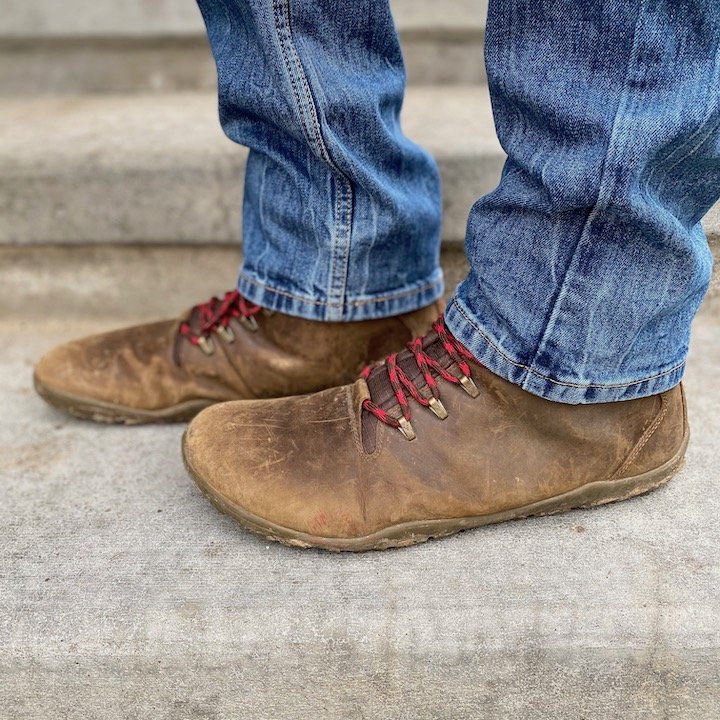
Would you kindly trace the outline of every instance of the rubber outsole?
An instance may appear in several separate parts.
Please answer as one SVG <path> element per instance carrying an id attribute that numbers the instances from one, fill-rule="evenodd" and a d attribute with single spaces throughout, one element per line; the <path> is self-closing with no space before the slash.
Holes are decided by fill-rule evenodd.
<path id="1" fill-rule="evenodd" d="M 681 447 L 674 457 L 659 468 L 633 477 L 592 482 L 563 494 L 520 507 L 493 514 L 473 517 L 441 519 L 408 522 L 388 527 L 366 536 L 355 538 L 331 538 L 312 535 L 281 526 L 254 515 L 221 495 L 192 468 L 186 449 L 186 433 L 183 434 L 182 453 L 186 468 L 202 492 L 218 510 L 234 518 L 242 527 L 263 538 L 297 548 L 316 548 L 336 552 L 359 552 L 409 546 L 422 543 L 431 539 L 445 537 L 462 531 L 507 521 L 554 514 L 571 510 L 588 508 L 619 501 L 647 493 L 666 484 L 682 468 L 690 434 L 686 432 Z"/>
<path id="2" fill-rule="evenodd" d="M 203 409 L 215 403 L 207 400 L 193 400 L 160 410 L 143 410 L 70 394 L 52 388 L 45 384 L 34 373 L 33 380 L 36 391 L 48 404 L 76 418 L 107 424 L 133 425 L 188 422 Z"/>

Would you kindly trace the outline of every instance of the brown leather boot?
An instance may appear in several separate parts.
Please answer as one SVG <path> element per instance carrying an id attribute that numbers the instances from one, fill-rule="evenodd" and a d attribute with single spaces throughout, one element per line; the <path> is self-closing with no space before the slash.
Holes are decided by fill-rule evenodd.
<path id="1" fill-rule="evenodd" d="M 99 421 L 131 424 L 187 420 L 212 403 L 242 398 L 270 398 L 312 392 L 351 381 L 365 364 L 400 348 L 418 332 L 426 332 L 441 309 L 439 303 L 411 313 L 385 319 L 347 323 L 311 321 L 263 310 L 233 291 L 195 307 L 178 320 L 168 320 L 105 333 L 62 345 L 47 353 L 36 366 L 34 378 L 36 390 L 48 403 L 77 417 Z"/>
<path id="2" fill-rule="evenodd" d="M 220 404 L 203 412 L 190 424 L 183 441 L 184 462 L 202 490 L 216 506 L 259 535 L 294 546 L 357 551 L 408 545 L 491 523 L 597 505 L 641 494 L 665 483 L 680 469 L 688 440 L 688 428 L 681 386 L 657 396 L 607 404 L 569 405 L 552 402 L 527 393 L 478 365 L 440 320 L 429 335 L 351 384 L 304 397 Z"/>

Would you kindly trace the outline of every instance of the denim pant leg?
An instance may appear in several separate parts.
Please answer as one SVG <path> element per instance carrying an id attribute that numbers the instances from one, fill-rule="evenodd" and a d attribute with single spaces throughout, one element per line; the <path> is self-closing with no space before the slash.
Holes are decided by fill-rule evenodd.
<path id="1" fill-rule="evenodd" d="M 536 395 L 567 403 L 591 403 L 629 399 L 665 391 L 681 381 L 692 321 L 709 284 L 712 258 L 699 221 L 720 195 L 720 4 L 715 0 L 491 0 L 487 31 L 486 61 L 497 131 L 508 157 L 499 187 L 474 205 L 468 222 L 466 247 L 472 273 L 458 288 L 446 314 L 450 329 L 489 369 Z"/>
<path id="2" fill-rule="evenodd" d="M 315 320 L 346 321 L 383 317 L 424 307 L 442 296 L 443 284 L 439 261 L 440 223 L 440 183 L 434 159 L 403 135 L 398 121 L 406 80 L 398 39 L 387 0 L 356 0 L 340 3 L 330 0 L 198 0 L 217 65 L 221 123 L 228 137 L 250 148 L 246 174 L 243 220 L 244 260 L 238 288 L 249 300 L 275 310 Z"/>

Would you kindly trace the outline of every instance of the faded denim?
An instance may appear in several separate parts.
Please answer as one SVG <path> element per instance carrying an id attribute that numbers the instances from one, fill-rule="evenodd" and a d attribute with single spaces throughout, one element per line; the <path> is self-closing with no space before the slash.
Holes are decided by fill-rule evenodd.
<path id="1" fill-rule="evenodd" d="M 720 195 L 720 6 L 717 0 L 493 0 L 487 28 L 486 62 L 498 135 L 508 157 L 499 187 L 472 207 L 465 248 L 473 271 L 459 288 L 446 314 L 449 327 L 489 369 L 531 392 L 556 401 L 586 403 L 629 399 L 665 391 L 680 382 L 688 349 L 690 325 L 710 282 L 712 257 L 699 221 Z"/>
<path id="2" fill-rule="evenodd" d="M 499 188 L 477 202 L 470 215 L 465 246 L 472 271 L 453 296 L 445 316 L 450 329 L 490 370 L 533 393 L 564 403 L 589 403 L 628 399 L 662 392 L 678 383 L 683 373 L 691 321 L 709 284 L 712 258 L 699 221 L 720 194 L 720 2 L 711 0 L 491 0 L 486 42 L 486 63 L 498 135 L 508 157 Z M 252 301 L 284 312 L 320 320 L 358 320 L 413 310 L 441 296 L 442 280 L 439 264 L 439 185 L 436 167 L 427 154 L 403 137 L 398 120 L 404 86 L 403 62 L 386 0 L 341 3 L 294 0 L 199 0 L 218 67 L 221 117 L 226 134 L 252 149 L 247 170 L 244 221 L 245 258 L 238 287 Z"/>
<path id="3" fill-rule="evenodd" d="M 441 214 L 439 173 L 432 157 L 404 136 L 398 119 L 406 84 L 403 61 L 387 0 L 356 0 L 340 3 L 328 0 L 199 0 L 217 66 L 221 123 L 228 137 L 251 148 L 246 173 L 243 219 L 244 260 L 238 290 L 250 300 L 272 309 L 315 320 L 350 321 L 393 315 L 426 306 L 443 295 L 443 284 L 439 261 L 440 218 Z"/>

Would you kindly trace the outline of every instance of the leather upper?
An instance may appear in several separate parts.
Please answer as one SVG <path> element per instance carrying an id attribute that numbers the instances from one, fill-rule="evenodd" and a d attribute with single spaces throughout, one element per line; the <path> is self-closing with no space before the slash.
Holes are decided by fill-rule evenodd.
<path id="1" fill-rule="evenodd" d="M 439 381 L 448 416 L 444 421 L 415 404 L 411 420 L 418 439 L 409 442 L 399 431 L 372 419 L 371 426 L 362 422 L 362 401 L 369 395 L 364 379 L 306 397 L 222 404 L 204 411 L 191 423 L 186 438 L 186 456 L 194 472 L 226 499 L 250 513 L 278 525 L 313 535 L 340 538 L 363 536 L 401 522 L 486 515 L 516 508 L 561 494 L 591 482 L 635 475 L 658 468 L 680 449 L 687 428 L 682 388 L 677 387 L 661 395 L 623 402 L 589 405 L 564 405 L 532 395 L 474 364 L 471 373 L 481 393 L 473 399 L 457 386 Z M 375 435 L 372 453 L 364 449 L 363 426 Z"/>
<path id="2" fill-rule="evenodd" d="M 189 400 L 221 401 L 242 398 L 264 398 L 312 392 L 351 381 L 364 365 L 398 349 L 411 338 L 426 331 L 441 310 L 438 304 L 398 317 L 352 323 L 330 323 L 305 320 L 278 313 L 257 315 L 258 329 L 253 332 L 234 319 L 229 323 L 234 339 L 231 343 L 215 333 L 211 336 L 213 351 L 210 355 L 177 334 L 182 318 L 140 325 L 69 342 L 50 351 L 37 363 L 36 376 L 41 383 L 57 391 L 127 407 L 151 410 L 167 408 Z"/>

